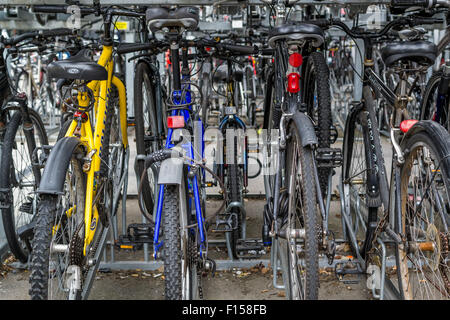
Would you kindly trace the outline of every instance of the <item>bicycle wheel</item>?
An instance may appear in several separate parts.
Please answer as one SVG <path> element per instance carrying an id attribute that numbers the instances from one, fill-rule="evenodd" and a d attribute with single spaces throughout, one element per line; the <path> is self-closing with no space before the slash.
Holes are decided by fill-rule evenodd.
<path id="1" fill-rule="evenodd" d="M 420 120 L 432 120 L 436 121 L 446 128 L 450 133 L 450 102 L 447 95 L 443 97 L 442 106 L 442 110 L 436 110 L 436 105 L 438 97 L 438 91 L 440 83 L 442 76 L 442 70 L 433 74 L 431 78 L 428 80 L 426 88 L 423 96 L 422 103 L 420 109 Z"/>
<path id="2" fill-rule="evenodd" d="M 82 164 L 81 160 L 85 153 L 78 147 L 73 154 L 71 162 L 66 172 L 63 193 L 57 196 L 42 195 L 39 203 L 33 242 L 30 269 L 30 295 L 32 300 L 43 300 L 80 299 L 84 274 L 83 267 L 86 262 L 83 252 L 84 238 L 84 224 L 86 185 L 86 176 L 82 169 Z"/>
<path id="3" fill-rule="evenodd" d="M 180 185 L 166 185 L 164 191 L 164 197 L 163 212 L 164 216 L 163 233 L 163 252 L 165 283 L 165 298 L 168 300 L 189 300 L 198 298 L 198 287 L 197 260 L 197 242 L 194 233 L 194 229 L 187 230 L 188 220 L 188 212 L 184 184 Z"/>
<path id="4" fill-rule="evenodd" d="M 136 137 L 136 147 L 138 155 L 147 155 L 161 148 L 161 143 L 158 139 L 158 135 L 155 102 L 152 83 L 150 77 L 150 69 L 146 63 L 139 63 L 136 68 L 134 82 L 134 99 L 135 117 L 136 125 L 135 129 Z M 149 167 L 147 174 L 142 182 L 142 192 L 139 196 L 145 205 L 147 217 L 153 214 L 154 198 L 154 184 L 155 179 L 153 171 Z M 137 161 L 136 166 L 136 173 L 139 180 L 145 167 L 144 161 Z"/>
<path id="5" fill-rule="evenodd" d="M 368 172 L 372 171 L 371 165 L 369 160 L 372 154 L 371 149 L 366 147 L 368 143 L 368 139 L 365 133 L 368 129 L 369 116 L 368 112 L 361 108 L 351 111 L 347 119 L 344 133 L 343 148 L 343 158 L 341 182 L 343 192 L 342 196 L 345 204 L 349 211 L 350 225 L 345 224 L 346 239 L 350 244 L 354 254 L 360 253 L 364 256 L 367 243 L 367 227 L 370 221 L 376 220 L 378 209 L 369 205 L 370 200 L 367 196 Z M 373 144 L 373 149 L 380 149 L 380 145 Z M 355 235 L 353 240 L 351 234 Z"/>
<path id="6" fill-rule="evenodd" d="M 103 209 L 99 212 L 103 225 L 107 226 L 107 212 L 114 216 L 118 210 L 121 192 L 123 186 L 122 179 L 125 173 L 126 163 L 126 151 L 123 144 L 120 122 L 119 105 L 119 96 L 118 91 L 114 85 L 111 88 L 111 93 L 108 102 L 103 145 L 103 151 L 101 155 L 101 159 L 102 163 L 100 168 L 101 176 L 104 177 L 103 183 L 105 183 L 102 205 L 98 206 Z"/>
<path id="7" fill-rule="evenodd" d="M 33 137 L 34 141 L 30 141 L 26 135 L 24 130 L 29 130 L 24 127 L 23 118 L 21 112 L 15 112 L 8 124 L 4 137 L 0 168 L 0 189 L 7 190 L 9 195 L 4 202 L 8 207 L 2 209 L 2 216 L 5 234 L 11 251 L 22 263 L 26 263 L 31 249 L 31 242 L 33 234 L 32 222 L 35 220 L 37 198 L 35 192 L 39 184 L 40 178 L 41 170 L 32 164 L 32 146 L 40 147 L 43 145 L 48 145 L 47 135 L 43 124 L 38 114 L 29 108 L 28 112 L 33 125 L 34 136 Z"/>
<path id="8" fill-rule="evenodd" d="M 280 234 L 285 234 L 285 239 L 280 238 L 280 248 L 286 252 L 288 273 L 287 290 L 287 296 L 291 299 L 317 299 L 319 283 L 318 244 L 318 237 L 320 230 L 318 223 L 317 196 L 314 181 L 313 151 L 309 148 L 302 145 L 298 129 L 293 121 L 288 128 L 289 140 L 287 144 L 286 157 L 284 172 L 284 188 L 288 194 L 288 208 L 279 213 L 283 216 L 280 225 Z"/>
<path id="9" fill-rule="evenodd" d="M 450 152 L 450 137 L 443 127 L 438 127 L 433 135 L 422 131 L 408 137 L 402 144 L 402 150 L 407 150 L 404 163 L 400 173 L 402 232 L 406 239 L 406 244 L 398 248 L 401 287 L 405 299 L 450 299 L 450 264 L 449 245 L 450 235 L 449 231 L 450 221 L 450 160 L 448 156 Z"/>
<path id="10" fill-rule="evenodd" d="M 322 53 L 318 52 L 312 52 L 307 59 L 304 80 L 303 100 L 307 107 L 307 112 L 314 123 L 319 144 L 318 148 L 330 148 L 331 127 L 332 123 L 331 112 L 331 103 L 329 79 L 329 71 Z M 332 168 L 324 168 L 318 167 L 319 183 L 324 197 L 328 188 L 328 181 Z"/>
<path id="11" fill-rule="evenodd" d="M 243 174 L 241 167 L 238 163 L 238 136 L 237 131 L 235 128 L 232 134 L 227 134 L 227 138 L 233 137 L 232 141 L 227 142 L 234 145 L 232 146 L 226 147 L 226 160 L 225 164 L 226 172 L 226 187 L 228 194 L 228 198 L 229 200 L 227 205 L 234 202 L 240 202 L 243 206 L 242 191 L 241 193 L 243 184 L 242 180 Z M 226 234 L 227 241 L 229 242 L 233 258 L 238 258 L 237 248 L 238 241 L 241 236 L 242 228 L 242 216 L 241 211 L 237 208 L 232 208 L 230 212 L 231 215 L 232 231 Z"/>

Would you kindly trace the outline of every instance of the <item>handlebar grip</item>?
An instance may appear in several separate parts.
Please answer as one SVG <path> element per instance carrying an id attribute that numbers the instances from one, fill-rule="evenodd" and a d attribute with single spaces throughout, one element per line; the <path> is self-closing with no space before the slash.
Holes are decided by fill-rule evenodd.
<path id="1" fill-rule="evenodd" d="M 154 48 L 154 45 L 153 45 L 149 43 L 122 43 L 117 47 L 116 52 L 119 54 L 123 54 L 140 51 L 147 50 Z"/>
<path id="2" fill-rule="evenodd" d="M 430 8 L 434 5 L 436 4 L 436 0 L 391 0 L 391 6 L 394 7 L 400 8 L 417 7 Z"/>
<path id="3" fill-rule="evenodd" d="M 32 6 L 32 11 L 36 13 L 67 13 L 67 7 L 69 6 L 64 5 L 60 6 L 62 5 L 36 5 Z"/>
<path id="4" fill-rule="evenodd" d="M 65 28 L 58 28 L 60 29 L 48 30 L 44 30 L 40 35 L 43 37 L 63 36 L 71 35 L 75 32 L 71 29 Z"/>
<path id="5" fill-rule="evenodd" d="M 308 24 L 313 24 L 321 28 L 327 28 L 329 27 L 331 23 L 329 19 L 318 19 L 314 20 L 306 21 L 304 22 Z"/>
<path id="6" fill-rule="evenodd" d="M 260 53 L 263 55 L 273 55 L 275 50 L 271 48 L 264 48 L 260 50 Z"/>
<path id="7" fill-rule="evenodd" d="M 35 5 L 33 6 L 32 7 L 32 11 L 36 13 L 62 13 L 69 14 L 68 10 L 69 6 L 65 5 Z M 96 13 L 96 9 L 95 8 L 87 7 L 77 7 L 78 10 L 79 8 L 79 13 L 82 14 L 89 14 Z"/>
<path id="8" fill-rule="evenodd" d="M 439 23 L 443 23 L 443 21 L 442 19 L 424 18 L 415 18 L 414 21 L 414 25 L 432 24 Z"/>
<path id="9" fill-rule="evenodd" d="M 246 55 L 250 55 L 258 52 L 258 50 L 256 47 L 252 46 L 231 45 L 229 45 L 231 44 L 222 44 L 222 47 L 224 50 L 231 51 L 231 52 Z"/>

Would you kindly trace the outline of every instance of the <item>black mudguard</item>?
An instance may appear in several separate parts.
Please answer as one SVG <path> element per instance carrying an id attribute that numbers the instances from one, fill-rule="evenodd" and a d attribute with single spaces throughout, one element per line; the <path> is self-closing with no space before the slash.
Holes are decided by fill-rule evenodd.
<path id="1" fill-rule="evenodd" d="M 46 163 L 39 187 L 37 193 L 41 195 L 45 194 L 50 195 L 54 195 L 63 194 L 63 190 L 66 173 L 73 155 L 73 154 L 78 147 L 81 154 L 82 152 L 82 146 L 80 140 L 74 137 L 64 137 L 58 141 L 52 149 Z"/>
<path id="2" fill-rule="evenodd" d="M 295 122 L 297 127 L 299 130 L 300 136 L 302 143 L 303 147 L 308 146 L 318 146 L 318 139 L 315 132 L 314 126 L 310 118 L 306 115 L 300 111 L 296 111 L 290 120 Z"/>
<path id="3" fill-rule="evenodd" d="M 430 120 L 421 120 L 412 126 L 405 135 L 404 139 L 402 141 L 402 147 L 409 137 L 410 137 L 417 133 L 425 131 L 429 135 L 431 139 L 435 141 L 439 140 L 444 141 L 450 141 L 450 135 L 448 131 L 442 126 L 438 123 L 434 121 Z M 441 167 L 445 168 L 446 172 L 450 172 L 450 143 L 446 143 L 441 149 L 437 150 L 440 154 L 436 155 L 441 158 Z"/>

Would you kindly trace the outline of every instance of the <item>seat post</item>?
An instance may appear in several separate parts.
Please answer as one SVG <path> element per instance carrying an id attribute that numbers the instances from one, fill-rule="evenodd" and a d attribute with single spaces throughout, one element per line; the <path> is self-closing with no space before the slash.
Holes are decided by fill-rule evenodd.
<path id="1" fill-rule="evenodd" d="M 171 30 L 169 36 L 171 40 L 170 49 L 171 61 L 172 65 L 173 81 L 173 87 L 174 91 L 180 91 L 181 89 L 181 74 L 180 70 L 179 47 L 179 32 L 176 30 Z"/>

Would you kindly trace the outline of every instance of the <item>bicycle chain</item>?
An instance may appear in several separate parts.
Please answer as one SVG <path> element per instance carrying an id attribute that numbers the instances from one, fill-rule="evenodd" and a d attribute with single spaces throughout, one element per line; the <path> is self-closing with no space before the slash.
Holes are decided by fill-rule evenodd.
<path id="1" fill-rule="evenodd" d="M 445 260 L 448 255 L 449 251 L 449 237 L 442 232 L 440 232 L 441 244 L 441 255 L 440 259 Z M 446 287 L 447 294 L 450 295 L 450 283 L 449 279 L 447 275 L 446 268 L 447 264 L 439 263 L 439 268 Z"/>
<path id="2" fill-rule="evenodd" d="M 201 276 L 202 274 L 199 267 L 199 257 L 198 253 L 197 246 L 194 241 L 191 237 L 189 241 L 188 239 L 188 244 L 189 262 L 190 266 L 197 266 L 196 271 L 197 269 L 197 284 L 199 293 L 199 297 L 202 301 L 203 299 L 203 290 L 201 280 Z"/>
<path id="3" fill-rule="evenodd" d="M 80 223 L 76 230 L 75 231 L 74 235 L 71 240 L 69 246 L 69 251 L 70 265 L 75 265 L 80 266 L 82 265 L 83 255 L 83 241 L 79 235 L 78 235 L 81 229 L 84 225 L 84 223 Z"/>

